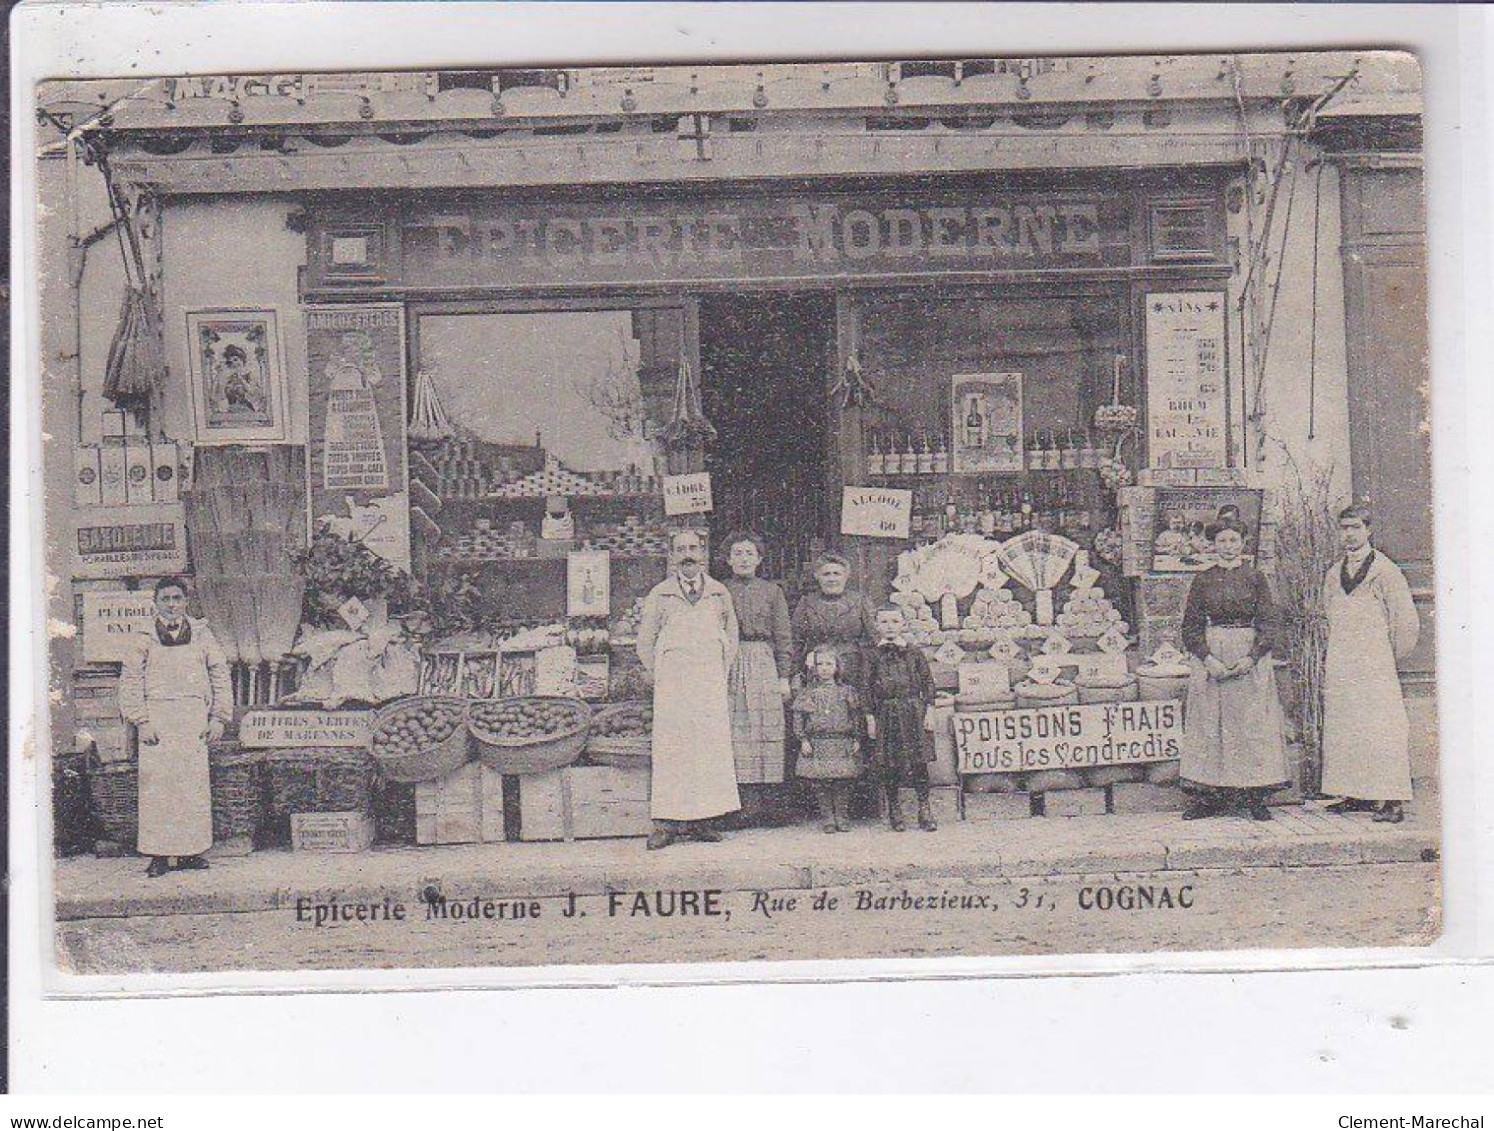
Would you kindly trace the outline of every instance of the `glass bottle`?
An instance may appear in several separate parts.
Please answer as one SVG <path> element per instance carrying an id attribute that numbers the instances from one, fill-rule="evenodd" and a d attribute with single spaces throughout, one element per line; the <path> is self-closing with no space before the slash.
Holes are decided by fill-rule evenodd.
<path id="1" fill-rule="evenodd" d="M 865 461 L 865 473 L 869 476 L 878 476 L 882 474 L 885 467 L 885 459 L 880 448 L 880 437 L 877 430 L 869 430 Z"/>
<path id="2" fill-rule="evenodd" d="M 932 456 L 931 471 L 936 474 L 946 474 L 949 470 L 949 455 L 942 428 L 936 434 Z"/>
<path id="3" fill-rule="evenodd" d="M 985 419 L 981 409 L 979 395 L 972 395 L 968 398 L 964 424 L 964 442 L 967 449 L 978 450 L 983 448 L 985 440 Z"/>
<path id="4" fill-rule="evenodd" d="M 900 460 L 900 470 L 903 475 L 917 474 L 917 455 L 913 441 L 913 436 L 910 431 L 904 437 L 904 445 Z"/>
<path id="5" fill-rule="evenodd" d="M 902 454 L 899 445 L 899 437 L 895 431 L 889 430 L 885 435 L 885 444 L 883 456 L 883 475 L 897 475 L 901 473 L 901 462 Z"/>
<path id="6" fill-rule="evenodd" d="M 916 450 L 916 469 L 919 474 L 930 474 L 933 469 L 933 456 L 932 447 L 925 432 L 921 430 L 918 435 Z"/>

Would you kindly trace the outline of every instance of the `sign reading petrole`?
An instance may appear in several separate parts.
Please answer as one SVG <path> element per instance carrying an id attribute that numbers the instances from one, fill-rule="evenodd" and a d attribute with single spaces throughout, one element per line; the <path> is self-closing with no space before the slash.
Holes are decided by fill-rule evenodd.
<path id="1" fill-rule="evenodd" d="M 912 492 L 908 490 L 853 486 L 846 486 L 843 491 L 841 534 L 880 538 L 907 539 L 910 535 Z"/>
<path id="2" fill-rule="evenodd" d="M 1181 702 L 1161 701 L 956 713 L 954 720 L 954 733 L 960 773 L 993 773 L 1080 769 L 1171 760 L 1180 758 L 1183 718 Z"/>
<path id="3" fill-rule="evenodd" d="M 370 739 L 371 711 L 298 710 L 253 710 L 245 714 L 239 728 L 240 744 L 247 748 L 281 748 L 327 746 L 353 747 L 366 745 Z"/>
<path id="4" fill-rule="evenodd" d="M 153 591 L 110 592 L 87 591 L 82 596 L 82 627 L 83 657 L 86 662 L 120 662 L 126 659 L 133 642 L 141 631 L 150 629 L 154 621 L 155 611 Z"/>

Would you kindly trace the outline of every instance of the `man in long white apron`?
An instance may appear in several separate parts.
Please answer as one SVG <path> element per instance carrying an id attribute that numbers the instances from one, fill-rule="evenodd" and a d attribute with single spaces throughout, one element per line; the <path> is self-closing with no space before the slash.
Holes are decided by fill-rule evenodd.
<path id="1" fill-rule="evenodd" d="M 1408 721 L 1396 664 L 1415 648 L 1420 625 L 1408 585 L 1399 567 L 1371 546 L 1371 514 L 1366 506 L 1345 507 L 1338 519 L 1341 544 L 1346 553 L 1325 578 L 1324 601 L 1328 630 L 1325 682 L 1322 793 L 1343 799 L 1327 808 L 1337 813 L 1377 809 L 1376 821 L 1399 822 L 1404 819 L 1403 803 L 1412 799 Z"/>
<path id="2" fill-rule="evenodd" d="M 700 534 L 688 530 L 674 533 L 669 550 L 675 573 L 652 589 L 646 597 L 637 635 L 637 653 L 654 686 L 651 799 L 654 827 L 647 848 L 660 849 L 682 838 L 716 843 L 722 836 L 706 822 L 740 809 L 731 734 L 728 675 L 739 645 L 739 629 L 731 597 L 725 586 L 705 573 L 705 546 Z"/>
<path id="3" fill-rule="evenodd" d="M 139 794 L 138 851 L 152 857 L 146 874 L 154 878 L 173 870 L 199 870 L 209 866 L 203 856 L 212 846 L 212 827 L 208 743 L 221 737 L 232 714 L 233 701 L 229 666 L 207 623 L 186 617 L 186 585 L 176 578 L 158 581 L 155 591 L 156 618 L 150 630 L 140 633 L 121 673 L 119 694 L 123 717 L 137 728 L 139 743 Z"/>

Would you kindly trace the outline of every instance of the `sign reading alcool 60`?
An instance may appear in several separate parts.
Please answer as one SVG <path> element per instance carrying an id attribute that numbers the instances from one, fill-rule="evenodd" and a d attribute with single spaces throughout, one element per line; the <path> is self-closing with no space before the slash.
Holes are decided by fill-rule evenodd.
<path id="1" fill-rule="evenodd" d="M 1128 230 L 1121 211 L 1104 198 L 1052 195 L 928 201 L 889 196 L 711 200 L 551 202 L 412 215 L 402 222 L 403 272 L 409 285 L 502 285 L 724 277 L 792 277 L 985 269 L 1122 265 L 1129 261 Z"/>
<path id="2" fill-rule="evenodd" d="M 1157 701 L 956 713 L 952 724 L 961 774 L 1079 769 L 1179 759 L 1183 720 L 1182 704 L 1174 701 Z"/>

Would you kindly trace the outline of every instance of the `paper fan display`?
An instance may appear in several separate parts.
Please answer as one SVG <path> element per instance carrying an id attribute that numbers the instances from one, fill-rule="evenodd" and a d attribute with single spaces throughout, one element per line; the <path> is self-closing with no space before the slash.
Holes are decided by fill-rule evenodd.
<path id="1" fill-rule="evenodd" d="M 999 551 L 1000 564 L 1007 574 L 1024 586 L 1033 590 L 1053 589 L 1067 571 L 1080 547 L 1076 543 L 1057 535 L 1034 530 L 1022 533 L 1002 544 Z"/>
<path id="2" fill-rule="evenodd" d="M 1004 543 L 999 550 L 1001 566 L 1010 577 L 1036 593 L 1039 625 L 1053 624 L 1053 589 L 1064 576 L 1080 547 L 1076 543 L 1057 535 L 1035 530 L 1022 533 Z"/>
<path id="3" fill-rule="evenodd" d="M 909 564 L 915 571 L 912 578 L 912 589 L 924 597 L 929 604 L 939 604 L 941 626 L 946 629 L 958 628 L 958 600 L 972 594 L 980 583 L 982 560 L 989 551 L 990 544 L 978 535 L 954 534 L 946 537 L 916 552 Z"/>

